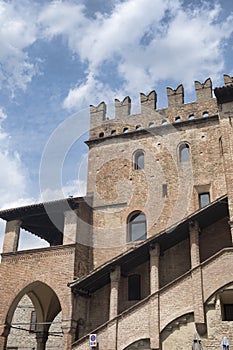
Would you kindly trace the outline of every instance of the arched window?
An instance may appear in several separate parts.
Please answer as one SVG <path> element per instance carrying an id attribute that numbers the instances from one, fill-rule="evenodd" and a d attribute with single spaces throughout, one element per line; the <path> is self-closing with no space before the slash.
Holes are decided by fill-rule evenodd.
<path id="1" fill-rule="evenodd" d="M 191 114 L 191 116 L 190 114 L 188 119 L 191 120 L 195 119 L 195 118 L 194 114 Z"/>
<path id="2" fill-rule="evenodd" d="M 146 225 L 146 217 L 144 213 L 140 211 L 138 211 L 131 214 L 128 219 L 128 241 L 132 241 L 132 242 L 146 239 L 147 230 Z"/>
<path id="3" fill-rule="evenodd" d="M 129 131 L 129 130 L 126 126 L 123 130 L 123 133 L 128 133 Z"/>
<path id="4" fill-rule="evenodd" d="M 155 126 L 154 123 L 155 122 L 150 122 L 148 126 L 150 127 L 148 128 L 151 128 Z"/>
<path id="5" fill-rule="evenodd" d="M 134 168 L 135 170 L 139 170 L 144 169 L 144 152 L 140 150 L 138 152 L 137 150 L 135 154 L 134 155 Z"/>
<path id="6" fill-rule="evenodd" d="M 181 122 L 181 120 L 180 116 L 179 116 L 175 118 L 175 122 L 177 123 Z"/>
<path id="7" fill-rule="evenodd" d="M 182 162 L 189 162 L 190 160 L 190 149 L 188 144 L 186 143 L 184 143 L 179 146 L 179 161 Z"/>
<path id="8" fill-rule="evenodd" d="M 164 125 L 168 124 L 167 120 L 165 119 L 163 120 L 162 121 L 162 125 Z"/>
<path id="9" fill-rule="evenodd" d="M 203 112 L 203 116 L 202 114 L 203 118 L 204 118 L 209 116 L 208 111 Z"/>
<path id="10" fill-rule="evenodd" d="M 99 137 L 104 137 L 104 132 L 100 132 L 99 135 Z"/>
<path id="11" fill-rule="evenodd" d="M 141 298 L 141 276 L 138 274 L 134 274 L 129 276 L 128 277 L 128 300 L 140 300 Z"/>
<path id="12" fill-rule="evenodd" d="M 141 130 L 142 129 L 141 125 L 137 125 L 136 128 L 136 130 Z"/>

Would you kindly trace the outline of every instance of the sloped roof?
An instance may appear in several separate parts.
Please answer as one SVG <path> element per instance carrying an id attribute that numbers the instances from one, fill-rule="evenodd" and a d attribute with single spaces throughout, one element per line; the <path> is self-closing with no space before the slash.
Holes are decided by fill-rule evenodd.
<path id="1" fill-rule="evenodd" d="M 62 240 L 63 229 L 64 223 L 64 213 L 65 211 L 77 209 L 81 203 L 88 200 L 86 197 L 76 197 L 72 198 L 66 198 L 61 200 L 57 200 L 48 202 L 29 205 L 10 209 L 0 210 L 0 218 L 7 221 L 16 220 L 22 220 L 21 228 L 22 228 L 49 242 L 51 245 L 61 244 Z"/>
<path id="2" fill-rule="evenodd" d="M 72 288 L 74 293 L 89 294 L 109 283 L 110 283 L 110 273 L 116 265 L 121 267 L 121 273 L 124 275 L 133 268 L 149 260 L 149 252 L 155 243 L 159 243 L 162 252 L 183 240 L 189 237 L 189 223 L 193 221 L 198 221 L 200 229 L 202 229 L 229 215 L 228 210 L 228 202 L 226 194 L 225 196 L 221 197 L 207 206 L 193 213 L 176 224 L 149 238 L 134 248 L 116 257 L 98 268 L 85 277 L 75 280 L 67 285 Z"/>

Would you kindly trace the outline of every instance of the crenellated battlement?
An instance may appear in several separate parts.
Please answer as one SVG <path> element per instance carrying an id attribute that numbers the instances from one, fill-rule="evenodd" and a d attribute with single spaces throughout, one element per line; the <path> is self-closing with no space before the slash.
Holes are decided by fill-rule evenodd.
<path id="1" fill-rule="evenodd" d="M 226 74 L 223 75 L 224 79 L 224 82 L 225 86 L 228 86 L 233 84 L 233 77 L 230 76 Z"/>
<path id="2" fill-rule="evenodd" d="M 195 84 L 196 98 L 198 102 L 204 101 L 212 98 L 212 82 L 210 78 L 207 78 L 204 83 L 200 83 L 199 81 L 195 81 Z"/>
<path id="3" fill-rule="evenodd" d="M 143 114 L 144 111 L 148 112 L 148 109 L 153 110 L 157 109 L 156 108 L 157 100 L 157 95 L 155 91 L 156 90 L 152 90 L 148 95 L 143 94 L 145 93 L 140 93 L 140 98 L 142 114 Z"/>
<path id="4" fill-rule="evenodd" d="M 175 90 L 171 89 L 173 88 L 167 87 L 167 89 L 168 107 L 172 107 L 184 104 L 184 89 L 182 84 L 180 84 Z"/>
<path id="5" fill-rule="evenodd" d="M 119 99 L 115 99 L 115 118 L 113 119 L 107 117 L 107 106 L 103 101 L 97 106 L 90 105 L 90 139 L 99 137 L 112 136 L 116 134 L 148 128 L 170 123 L 177 123 L 183 121 L 197 119 L 218 114 L 217 102 L 212 93 L 212 82 L 210 78 L 207 78 L 203 83 L 196 81 L 194 82 L 196 95 L 196 101 L 188 103 L 184 103 L 184 88 L 181 83 L 176 89 L 167 86 L 167 94 L 168 106 L 167 108 L 157 109 L 157 94 L 155 90 L 153 90 L 147 95 L 140 92 L 141 113 L 131 115 L 131 100 L 129 96 L 126 96 L 121 102 Z M 233 84 L 233 78 L 228 75 L 224 74 L 224 82 L 226 86 Z"/>
<path id="6" fill-rule="evenodd" d="M 117 99 L 115 99 L 115 119 L 117 120 L 121 120 L 121 119 L 129 116 L 131 111 L 131 100 L 129 96 L 128 96 L 124 98 L 122 102 L 121 102 Z"/>

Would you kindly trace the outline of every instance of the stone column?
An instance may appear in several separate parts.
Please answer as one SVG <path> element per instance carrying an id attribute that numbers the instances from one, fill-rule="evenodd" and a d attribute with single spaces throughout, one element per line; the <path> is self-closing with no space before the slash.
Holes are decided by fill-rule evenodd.
<path id="1" fill-rule="evenodd" d="M 22 222 L 21 220 L 14 220 L 6 222 L 6 226 L 4 239 L 3 248 L 3 253 L 16 252 L 18 247 L 19 236 L 20 232 L 20 226 Z"/>
<path id="2" fill-rule="evenodd" d="M 48 337 L 48 333 L 46 332 L 38 332 L 36 335 L 37 346 L 37 350 L 45 350 L 46 348 L 46 344 Z"/>
<path id="3" fill-rule="evenodd" d="M 0 328 L 0 333 L 1 331 L 0 336 L 1 334 L 0 339 L 0 350 L 6 350 L 7 348 L 7 339 L 10 333 L 10 326 L 8 325 L 2 325 Z"/>
<path id="4" fill-rule="evenodd" d="M 190 246 L 191 265 L 191 268 L 193 268 L 199 265 L 200 264 L 200 260 L 199 241 L 199 226 L 197 221 L 193 222 L 193 221 L 189 223 L 189 228 Z"/>
<path id="5" fill-rule="evenodd" d="M 152 294 L 150 300 L 150 345 L 151 349 L 160 349 L 160 324 L 159 301 L 159 296 L 158 292 L 159 288 L 159 266 L 160 248 L 159 244 L 155 243 L 157 244 L 151 245 L 150 254 L 150 294 Z"/>
<path id="6" fill-rule="evenodd" d="M 114 268 L 114 269 L 110 274 L 111 284 L 110 289 L 111 287 L 110 294 L 110 301 L 109 314 L 109 318 L 110 320 L 118 315 L 118 303 L 119 285 L 121 272 L 120 270 L 120 266 L 118 266 Z"/>
<path id="7" fill-rule="evenodd" d="M 205 315 L 204 310 L 203 291 L 202 274 L 202 270 L 200 264 L 199 238 L 199 225 L 197 221 L 193 221 L 189 223 L 190 248 L 191 265 L 192 273 L 192 284 L 193 302 L 194 318 L 197 331 L 200 335 L 204 335 L 206 332 Z"/>
<path id="8" fill-rule="evenodd" d="M 78 219 L 76 211 L 70 210 L 71 211 L 66 211 L 64 214 L 64 221 L 63 240 L 63 245 L 72 244 L 76 243 L 77 229 L 77 219 Z"/>
<path id="9" fill-rule="evenodd" d="M 152 294 L 159 290 L 159 263 L 160 251 L 160 247 L 158 243 L 155 243 L 157 244 L 151 246 L 150 253 L 150 294 Z"/>
<path id="10" fill-rule="evenodd" d="M 77 322 L 71 319 L 66 319 L 68 320 L 62 320 L 62 324 L 63 340 L 63 350 L 71 350 L 72 344 L 74 340 L 77 323 Z"/>

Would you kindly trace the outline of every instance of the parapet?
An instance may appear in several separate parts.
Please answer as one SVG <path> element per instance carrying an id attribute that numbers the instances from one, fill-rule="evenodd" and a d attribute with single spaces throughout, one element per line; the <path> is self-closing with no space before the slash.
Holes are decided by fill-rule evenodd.
<path id="1" fill-rule="evenodd" d="M 223 78 L 224 76 L 224 82 L 225 86 L 228 86 L 233 84 L 233 77 L 230 76 L 226 74 L 224 74 Z"/>
<path id="2" fill-rule="evenodd" d="M 218 113 L 217 102 L 212 93 L 212 82 L 210 78 L 207 78 L 204 83 L 195 80 L 196 101 L 188 103 L 184 103 L 184 88 L 181 83 L 176 89 L 167 86 L 167 90 L 168 108 L 156 109 L 157 105 L 157 94 L 155 90 L 153 90 L 148 94 L 140 93 L 141 113 L 131 115 L 131 100 L 129 96 L 126 96 L 121 102 L 119 99 L 115 99 L 115 119 L 111 114 L 108 118 L 106 112 L 107 106 L 103 101 L 97 106 L 90 105 L 90 139 L 100 138 L 104 138 L 107 136 L 113 136 L 117 134 L 126 133 L 136 130 L 138 131 L 142 129 L 150 128 L 155 126 L 164 125 L 171 123 L 176 123 L 195 119 L 199 119 L 208 116 L 213 116 Z M 233 88 L 233 77 L 224 74 L 224 79 L 225 85 L 231 85 Z"/>
<path id="3" fill-rule="evenodd" d="M 178 105 L 182 105 L 184 102 L 184 89 L 182 84 L 181 84 L 177 87 L 178 88 L 174 90 L 168 86 L 167 89 L 168 107 L 173 107 Z"/>
<path id="4" fill-rule="evenodd" d="M 157 109 L 156 108 L 157 100 L 157 93 L 153 90 L 147 95 L 143 94 L 145 93 L 140 93 L 140 98 L 141 106 L 142 114 L 144 110 L 148 111 L 148 109 L 153 110 Z"/>
<path id="5" fill-rule="evenodd" d="M 90 123 L 92 128 L 96 127 L 102 124 L 106 119 L 106 106 L 105 102 L 102 102 L 97 106 L 90 105 Z"/>
<path id="6" fill-rule="evenodd" d="M 212 82 L 210 78 L 207 78 L 204 83 L 200 83 L 199 81 L 195 81 L 195 85 L 196 95 L 197 102 L 204 101 L 212 98 Z"/>
<path id="7" fill-rule="evenodd" d="M 129 116 L 131 111 L 131 100 L 129 96 L 128 96 L 124 98 L 122 102 L 121 102 L 117 99 L 115 99 L 115 119 L 118 120 L 123 119 Z"/>

